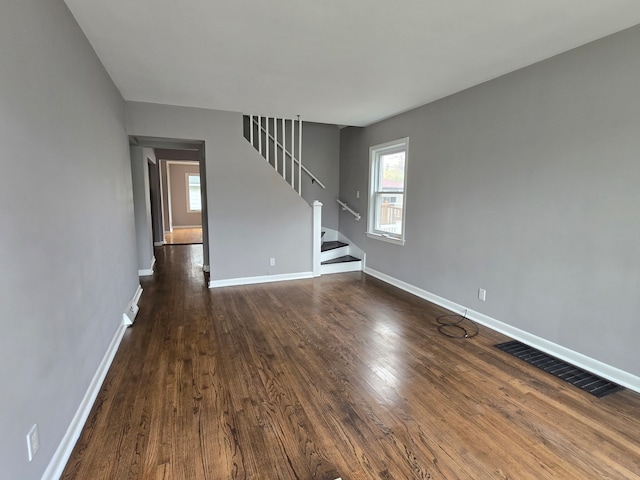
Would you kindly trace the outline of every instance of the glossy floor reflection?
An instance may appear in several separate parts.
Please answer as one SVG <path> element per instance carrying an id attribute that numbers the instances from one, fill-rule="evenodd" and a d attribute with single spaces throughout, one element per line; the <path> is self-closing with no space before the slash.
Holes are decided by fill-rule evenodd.
<path id="1" fill-rule="evenodd" d="M 139 316 L 124 338 L 100 394 L 65 471 L 64 479 L 324 479 L 549 479 L 636 478 L 640 473 L 640 395 L 625 390 L 599 400 L 492 347 L 507 338 L 484 328 L 472 340 L 454 340 L 438 334 L 436 318 L 445 310 L 392 288 L 360 272 L 330 275 L 301 281 L 210 289 L 201 270 L 202 246 L 159 247 L 155 275 L 144 281 Z"/>

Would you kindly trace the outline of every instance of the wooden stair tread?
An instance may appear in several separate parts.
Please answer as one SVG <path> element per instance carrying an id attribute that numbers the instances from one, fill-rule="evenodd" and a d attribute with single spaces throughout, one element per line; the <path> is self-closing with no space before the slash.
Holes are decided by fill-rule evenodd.
<path id="1" fill-rule="evenodd" d="M 337 241 L 326 241 L 328 242 L 323 242 L 321 246 L 321 251 L 323 252 L 343 247 L 343 246 L 347 246 L 348 244 L 343 242 Z"/>

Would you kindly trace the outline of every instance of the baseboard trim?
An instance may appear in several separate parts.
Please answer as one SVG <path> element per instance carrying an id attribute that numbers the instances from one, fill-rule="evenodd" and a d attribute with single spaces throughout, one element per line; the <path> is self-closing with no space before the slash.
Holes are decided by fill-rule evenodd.
<path id="1" fill-rule="evenodd" d="M 160 247 L 164 245 L 164 241 L 156 241 L 158 242 L 154 242 L 154 246 L 156 247 Z"/>
<path id="2" fill-rule="evenodd" d="M 244 285 L 265 283 L 295 280 L 313 278 L 313 271 L 308 272 L 303 272 L 288 274 L 270 275 L 254 277 L 247 277 L 219 280 L 211 280 L 209 283 L 209 288 L 217 288 L 229 286 L 235 286 Z"/>
<path id="3" fill-rule="evenodd" d="M 173 229 L 183 229 L 198 228 L 202 228 L 202 227 L 201 223 L 200 225 L 183 225 L 177 226 L 175 225 L 174 224 Z"/>
<path id="4" fill-rule="evenodd" d="M 153 275 L 154 271 L 154 267 L 156 262 L 156 259 L 154 255 L 152 258 L 151 264 L 149 269 L 142 269 L 138 270 L 138 276 L 149 276 Z"/>
<path id="5" fill-rule="evenodd" d="M 640 393 L 640 377 L 552 342 L 478 312 L 405 282 L 365 266 L 364 272 L 386 283 L 452 311 L 458 313 L 467 312 L 467 317 L 476 322 L 556 357 L 616 383 L 636 392 Z"/>
<path id="6" fill-rule="evenodd" d="M 86 392 L 67 430 L 46 469 L 41 479 L 44 480 L 56 480 L 60 478 L 74 448 L 79 438 L 113 360 L 128 326 L 123 319 L 122 323 L 118 327 L 96 372 L 92 379 Z M 138 292 L 142 293 L 142 289 L 138 286 L 135 297 L 139 298 Z"/>
<path id="7" fill-rule="evenodd" d="M 135 293 L 132 299 L 129 303 L 126 310 L 123 314 L 123 325 L 129 326 L 133 324 L 136 316 L 139 310 L 138 303 L 140 297 L 143 291 L 141 285 L 138 285 Z"/>

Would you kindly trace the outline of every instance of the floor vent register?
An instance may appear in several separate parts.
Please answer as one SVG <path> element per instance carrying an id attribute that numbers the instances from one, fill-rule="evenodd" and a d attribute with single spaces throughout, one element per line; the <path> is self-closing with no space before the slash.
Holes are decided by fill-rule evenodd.
<path id="1" fill-rule="evenodd" d="M 599 398 L 623 389 L 624 387 L 593 374 L 583 369 L 570 364 L 522 343 L 518 341 L 510 341 L 494 345 L 499 349 L 555 376 Z"/>

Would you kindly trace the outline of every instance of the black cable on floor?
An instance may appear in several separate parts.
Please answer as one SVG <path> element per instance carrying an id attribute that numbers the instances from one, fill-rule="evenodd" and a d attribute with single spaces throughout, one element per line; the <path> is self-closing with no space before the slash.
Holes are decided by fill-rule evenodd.
<path id="1" fill-rule="evenodd" d="M 436 320 L 439 324 L 437 328 L 440 333 L 451 338 L 472 338 L 479 334 L 479 328 L 476 323 L 466 317 L 467 313 L 466 309 L 464 316 L 457 314 L 448 314 L 437 317 Z M 447 332 L 446 329 L 452 329 L 461 333 L 457 335 Z"/>

